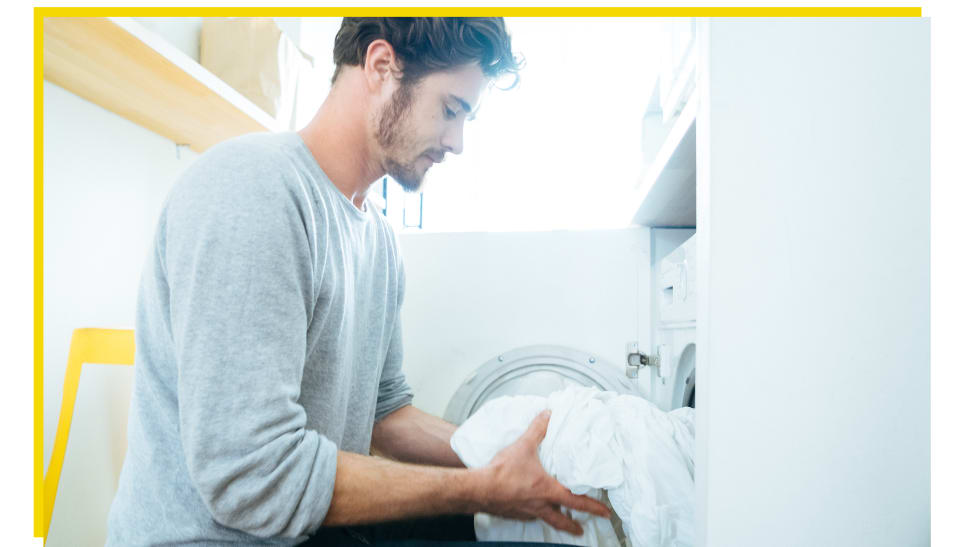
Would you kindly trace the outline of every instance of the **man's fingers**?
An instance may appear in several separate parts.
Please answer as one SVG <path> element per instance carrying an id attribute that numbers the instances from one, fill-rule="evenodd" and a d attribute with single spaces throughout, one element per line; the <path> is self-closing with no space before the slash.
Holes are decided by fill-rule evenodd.
<path id="1" fill-rule="evenodd" d="M 540 517 L 551 526 L 557 529 L 579 536 L 583 534 L 583 530 L 579 523 L 571 519 L 559 511 L 554 510 L 552 507 L 548 507 L 545 511 L 541 512 Z"/>
<path id="2" fill-rule="evenodd" d="M 572 494 L 568 489 L 563 488 L 561 495 L 557 498 L 556 502 L 571 509 L 578 510 L 607 518 L 610 518 L 610 509 L 602 503 L 592 498 L 585 496 Z"/>
<path id="3" fill-rule="evenodd" d="M 525 438 L 534 445 L 539 446 L 545 435 L 551 414 L 551 410 L 547 409 L 537 415 L 528 427 L 526 431 L 521 438 Z"/>

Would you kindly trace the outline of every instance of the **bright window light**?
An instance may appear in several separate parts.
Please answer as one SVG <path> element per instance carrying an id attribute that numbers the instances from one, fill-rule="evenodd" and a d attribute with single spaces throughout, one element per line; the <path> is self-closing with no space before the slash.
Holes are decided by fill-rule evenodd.
<path id="1" fill-rule="evenodd" d="M 494 89 L 484 96 L 476 121 L 466 123 L 464 152 L 429 170 L 425 193 L 423 231 L 500 231 L 611 228 L 629 225 L 630 201 L 642 165 L 641 142 L 641 121 L 657 76 L 658 55 L 654 54 L 660 20 L 640 18 L 507 18 L 514 49 L 526 58 L 519 85 L 510 91 Z"/>

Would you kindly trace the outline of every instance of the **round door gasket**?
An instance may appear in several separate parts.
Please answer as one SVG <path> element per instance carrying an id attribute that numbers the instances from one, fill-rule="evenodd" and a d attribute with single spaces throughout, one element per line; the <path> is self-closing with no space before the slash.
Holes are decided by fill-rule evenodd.
<path id="1" fill-rule="evenodd" d="M 532 345 L 517 348 L 494 357 L 482 364 L 464 380 L 451 399 L 445 412 L 444 419 L 455 424 L 461 424 L 489 399 L 491 394 L 501 387 L 535 372 L 550 372 L 582 385 L 629 395 L 641 396 L 635 386 L 621 373 L 622 369 L 589 354 L 567 347 L 551 345 Z"/>

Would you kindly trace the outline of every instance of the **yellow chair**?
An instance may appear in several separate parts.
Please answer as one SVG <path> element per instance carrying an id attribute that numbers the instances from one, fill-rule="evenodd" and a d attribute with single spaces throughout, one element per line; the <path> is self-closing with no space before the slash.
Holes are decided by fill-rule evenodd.
<path id="1" fill-rule="evenodd" d="M 45 542 L 47 538 L 61 471 L 63 465 L 83 363 L 129 365 L 134 365 L 135 347 L 134 330 L 84 328 L 73 330 L 64 384 L 61 408 L 51 460 L 43 484 L 43 527 Z"/>

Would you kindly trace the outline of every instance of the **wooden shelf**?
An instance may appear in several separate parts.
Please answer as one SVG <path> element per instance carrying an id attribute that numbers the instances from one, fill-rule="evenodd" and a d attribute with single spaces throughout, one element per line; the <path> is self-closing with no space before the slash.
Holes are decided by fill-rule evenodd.
<path id="1" fill-rule="evenodd" d="M 634 202 L 637 207 L 631 220 L 633 224 L 649 226 L 696 227 L 696 116 L 698 108 L 698 95 L 695 91 L 687 102 L 653 161 L 643 172 L 635 194 Z"/>
<path id="2" fill-rule="evenodd" d="M 244 133 L 281 129 L 269 115 L 192 59 L 157 35 L 128 18 L 48 18 L 44 19 L 44 78 L 137 124 L 200 153 L 219 142 Z"/>

